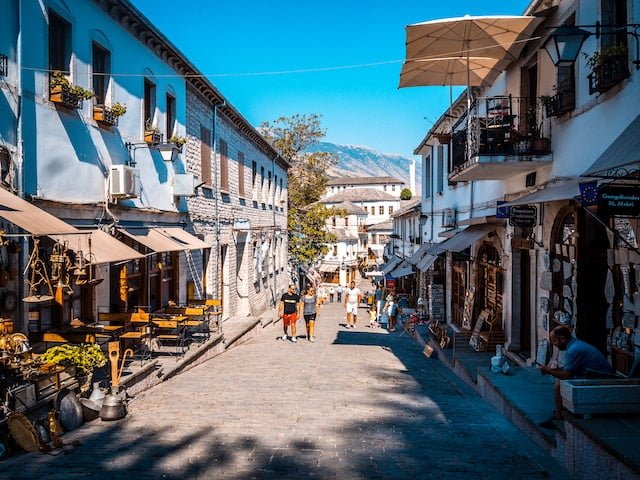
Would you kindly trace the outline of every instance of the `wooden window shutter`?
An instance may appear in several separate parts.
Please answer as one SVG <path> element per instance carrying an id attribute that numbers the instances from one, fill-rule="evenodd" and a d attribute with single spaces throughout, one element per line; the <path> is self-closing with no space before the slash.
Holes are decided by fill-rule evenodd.
<path id="1" fill-rule="evenodd" d="M 240 197 L 245 195 L 244 172 L 244 155 L 242 152 L 238 152 L 238 190 Z"/>
<path id="2" fill-rule="evenodd" d="M 219 140 L 220 148 L 220 189 L 229 192 L 228 160 L 228 149 L 227 142 L 223 140 Z"/>
<path id="3" fill-rule="evenodd" d="M 201 126 L 200 142 L 201 162 L 201 174 L 202 180 L 206 186 L 212 186 L 211 165 L 211 146 L 210 142 L 211 138 L 210 131 L 204 127 Z"/>

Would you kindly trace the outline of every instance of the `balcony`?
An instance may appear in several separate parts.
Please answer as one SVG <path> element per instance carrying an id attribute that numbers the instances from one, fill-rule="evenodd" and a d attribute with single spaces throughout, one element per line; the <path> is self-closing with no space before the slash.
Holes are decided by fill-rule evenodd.
<path id="1" fill-rule="evenodd" d="M 594 67 L 592 72 L 588 75 L 589 83 L 589 94 L 599 93 L 603 93 L 610 89 L 622 81 L 630 76 L 628 65 L 628 57 L 626 53 L 622 53 L 607 57 L 599 64 Z"/>
<path id="2" fill-rule="evenodd" d="M 575 92 L 571 91 L 560 92 L 548 98 L 548 100 L 544 103 L 545 111 L 547 117 L 557 117 L 575 109 Z"/>
<path id="3" fill-rule="evenodd" d="M 452 142 L 452 168 L 449 177 L 450 182 L 484 180 L 503 180 L 518 174 L 529 172 L 552 161 L 549 126 L 547 118 L 538 98 L 501 96 L 479 98 L 472 106 L 468 116 L 464 116 L 454 127 Z"/>

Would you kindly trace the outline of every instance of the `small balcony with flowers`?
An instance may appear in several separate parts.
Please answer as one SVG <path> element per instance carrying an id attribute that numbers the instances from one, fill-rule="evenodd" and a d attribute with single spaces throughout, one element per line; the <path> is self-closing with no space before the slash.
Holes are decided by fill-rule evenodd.
<path id="1" fill-rule="evenodd" d="M 485 180 L 504 180 L 516 175 L 529 172 L 552 162 L 549 121 L 539 98 L 506 96 L 481 97 L 476 98 L 467 114 L 460 118 L 454 126 L 451 141 L 451 170 L 449 176 L 449 182 Z"/>

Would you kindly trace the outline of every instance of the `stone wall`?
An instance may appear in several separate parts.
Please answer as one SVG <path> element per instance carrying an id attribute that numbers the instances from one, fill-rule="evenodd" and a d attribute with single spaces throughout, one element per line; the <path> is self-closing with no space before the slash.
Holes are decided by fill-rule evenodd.
<path id="1" fill-rule="evenodd" d="M 187 88 L 187 142 L 184 155 L 188 171 L 203 179 L 201 156 L 201 127 L 208 129 L 211 134 L 211 185 L 199 188 L 195 196 L 188 198 L 187 202 L 190 219 L 187 229 L 200 236 L 212 247 L 206 267 L 206 294 L 208 298 L 223 298 L 224 317 L 258 315 L 274 304 L 284 290 L 288 281 L 286 254 L 287 245 L 286 228 L 286 206 L 287 190 L 286 171 L 228 120 L 218 109 L 214 118 L 214 106 L 193 89 Z M 220 140 L 227 143 L 228 173 L 228 189 L 220 190 Z M 240 178 L 239 153 L 244 154 L 244 194 L 240 192 Z M 255 179 L 252 171 L 253 161 L 256 167 Z M 200 269 L 206 258 L 199 258 Z M 271 189 L 269 185 L 269 171 L 271 175 Z"/>

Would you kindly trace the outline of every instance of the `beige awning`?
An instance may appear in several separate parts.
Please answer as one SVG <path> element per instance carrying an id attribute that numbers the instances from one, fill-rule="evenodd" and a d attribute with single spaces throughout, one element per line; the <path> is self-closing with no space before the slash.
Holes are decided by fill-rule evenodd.
<path id="1" fill-rule="evenodd" d="M 423 257 L 427 252 L 431 245 L 427 244 L 422 244 L 416 252 L 407 260 L 409 264 L 413 265 L 417 265 L 422 259 Z"/>
<path id="2" fill-rule="evenodd" d="M 565 182 L 554 184 L 550 184 L 544 188 L 523 196 L 517 199 L 501 205 L 501 207 L 506 207 L 530 204 L 551 202 L 556 201 L 570 200 L 580 195 L 579 183 L 586 182 L 590 179 L 582 178 L 574 178 Z"/>
<path id="3" fill-rule="evenodd" d="M 338 265 L 336 264 L 323 264 L 319 267 L 318 271 L 324 273 L 332 273 L 338 270 Z"/>
<path id="4" fill-rule="evenodd" d="M 158 253 L 165 252 L 181 251 L 190 249 L 183 243 L 179 243 L 153 228 L 129 228 L 127 229 L 119 229 L 120 232 L 154 252 Z"/>
<path id="5" fill-rule="evenodd" d="M 445 251 L 446 250 L 453 252 L 461 252 L 476 242 L 495 229 L 495 225 L 485 224 L 481 225 L 472 225 L 448 240 L 442 242 L 431 248 L 429 253 L 436 255 Z"/>
<path id="6" fill-rule="evenodd" d="M 65 243 L 67 247 L 77 254 L 81 252 L 84 258 L 92 264 L 102 264 L 144 258 L 143 254 L 131 248 L 102 230 L 96 229 L 91 230 L 82 230 L 82 233 L 78 235 L 49 235 L 50 238 L 59 243 Z M 89 249 L 89 239 L 91 244 Z"/>
<path id="7" fill-rule="evenodd" d="M 177 243 L 185 245 L 186 249 L 193 250 L 211 248 L 211 245 L 210 245 L 191 234 L 180 228 L 174 227 L 169 228 L 158 228 L 154 229 Z"/>
<path id="8" fill-rule="evenodd" d="M 517 59 L 535 29 L 545 19 L 531 16 L 466 16 L 462 17 L 436 20 L 409 25 L 406 29 L 406 61 L 431 58 L 466 57 L 467 53 L 471 57 L 484 57 L 512 61 Z"/>
<path id="9" fill-rule="evenodd" d="M 79 231 L 76 228 L 21 198 L 0 187 L 0 217 L 1 217 L 28 232 L 34 235 L 63 234 L 72 234 Z"/>
<path id="10" fill-rule="evenodd" d="M 415 86 L 458 86 L 462 85 L 477 86 L 490 86 L 506 66 L 505 62 L 495 58 L 479 57 L 469 57 L 468 62 L 466 57 L 431 58 L 411 60 L 407 59 L 403 65 L 400 77 L 399 88 Z"/>

